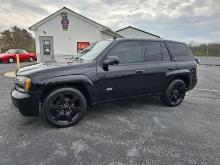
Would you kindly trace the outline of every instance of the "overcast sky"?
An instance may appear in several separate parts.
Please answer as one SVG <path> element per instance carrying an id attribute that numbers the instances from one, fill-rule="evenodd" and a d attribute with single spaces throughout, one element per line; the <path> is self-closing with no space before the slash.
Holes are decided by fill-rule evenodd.
<path id="1" fill-rule="evenodd" d="M 202 42 L 207 42 L 220 41 L 220 0 L 0 0 L 0 31 L 8 28 L 14 25 L 25 28 L 27 28 L 49 15 L 65 6 L 66 7 L 72 10 L 104 25 L 116 30 L 130 25 L 155 34 L 167 39 L 172 39 L 187 42 L 191 41 Z"/>

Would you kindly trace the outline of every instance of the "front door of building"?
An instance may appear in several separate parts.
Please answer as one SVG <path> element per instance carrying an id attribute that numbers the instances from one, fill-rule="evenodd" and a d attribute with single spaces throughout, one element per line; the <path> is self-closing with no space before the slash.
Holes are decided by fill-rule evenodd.
<path id="1" fill-rule="evenodd" d="M 51 36 L 40 36 L 39 38 L 40 46 L 40 50 L 41 62 L 45 62 L 54 61 L 54 52 L 53 37 Z"/>

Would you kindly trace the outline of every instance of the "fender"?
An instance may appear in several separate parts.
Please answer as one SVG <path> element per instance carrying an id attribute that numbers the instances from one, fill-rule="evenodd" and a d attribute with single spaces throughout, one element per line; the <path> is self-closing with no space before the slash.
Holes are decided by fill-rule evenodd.
<path id="1" fill-rule="evenodd" d="M 88 92 L 90 100 L 91 99 L 96 98 L 97 95 L 96 90 L 92 81 L 85 75 L 61 75 L 63 76 L 50 77 L 52 78 L 45 79 L 37 84 L 45 88 L 49 86 L 57 85 L 62 84 L 68 84 L 79 83 L 83 85 L 85 85 L 84 86 Z M 92 102 L 94 101 L 92 100 L 91 100 Z"/>
<path id="2" fill-rule="evenodd" d="M 49 78 L 42 80 L 39 84 L 43 85 L 44 86 L 53 84 L 66 83 L 71 83 L 78 82 L 92 86 L 94 85 L 93 83 L 87 76 L 83 75 L 63 75 L 61 76 L 57 76 Z"/>
<path id="3" fill-rule="evenodd" d="M 190 74 L 190 70 L 186 69 L 180 69 L 182 70 L 177 70 L 169 72 L 166 73 L 166 75 L 167 77 L 179 75 L 189 75 Z"/>

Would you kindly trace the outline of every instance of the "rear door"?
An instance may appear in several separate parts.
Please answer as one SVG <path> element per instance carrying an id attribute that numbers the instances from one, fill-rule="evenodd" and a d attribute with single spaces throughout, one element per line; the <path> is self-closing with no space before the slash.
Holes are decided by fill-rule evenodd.
<path id="1" fill-rule="evenodd" d="M 160 94 L 164 92 L 167 88 L 170 81 L 167 77 L 166 74 L 177 69 L 177 65 L 176 64 L 172 59 L 165 43 L 161 41 L 144 41 L 143 43 L 144 59 L 143 57 L 144 64 L 143 62 L 145 78 L 147 83 L 147 87 L 145 92 L 148 93 L 152 94 L 156 93 Z"/>

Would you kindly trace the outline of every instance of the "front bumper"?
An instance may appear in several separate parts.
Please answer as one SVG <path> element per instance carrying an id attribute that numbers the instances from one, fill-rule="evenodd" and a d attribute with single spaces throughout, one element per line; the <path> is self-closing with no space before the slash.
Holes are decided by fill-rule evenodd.
<path id="1" fill-rule="evenodd" d="M 14 105 L 23 116 L 38 116 L 39 114 L 39 99 L 36 95 L 32 94 L 31 95 L 26 93 L 22 93 L 14 89 L 12 89 L 11 93 L 11 97 L 13 105 Z"/>
<path id="2" fill-rule="evenodd" d="M 198 79 L 194 77 L 192 79 L 191 77 L 189 88 L 188 86 L 188 91 L 189 91 L 195 88 L 196 85 L 198 81 Z"/>

